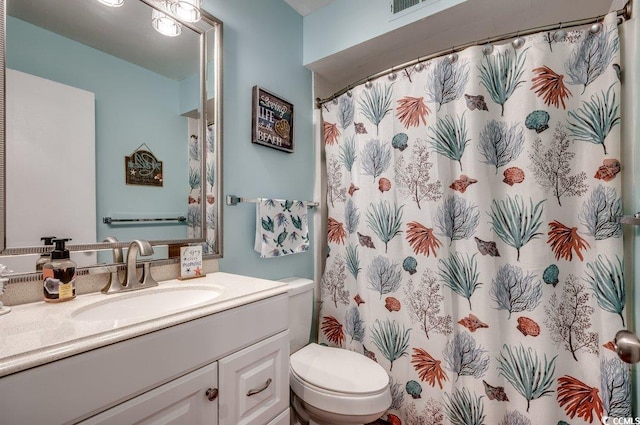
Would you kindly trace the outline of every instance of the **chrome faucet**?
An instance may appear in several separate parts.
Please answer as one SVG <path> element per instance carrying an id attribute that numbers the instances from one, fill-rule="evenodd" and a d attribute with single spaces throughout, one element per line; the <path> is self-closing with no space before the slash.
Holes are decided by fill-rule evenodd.
<path id="1" fill-rule="evenodd" d="M 134 240 L 130 245 L 128 250 L 124 281 L 122 286 L 124 291 L 140 289 L 148 287 L 156 286 L 159 284 L 151 277 L 150 268 L 150 263 L 146 262 L 143 266 L 143 272 L 142 277 L 138 280 L 136 267 L 138 254 L 141 256 L 151 256 L 154 252 L 153 248 L 148 241 L 138 240 Z"/>
<path id="2" fill-rule="evenodd" d="M 106 285 L 102 288 L 101 292 L 107 294 L 115 293 L 120 292 L 124 289 L 120 280 L 117 263 L 123 263 L 123 253 L 122 248 L 114 248 L 112 251 L 114 264 L 107 267 L 107 270 L 110 274 L 109 279 Z M 105 238 L 103 242 L 107 242 L 114 243 L 119 241 L 115 237 L 111 236 Z"/>
<path id="3" fill-rule="evenodd" d="M 148 241 L 138 240 L 134 240 L 129 246 L 127 254 L 127 258 L 124 277 L 123 281 L 120 281 L 118 274 L 118 268 L 117 264 L 108 266 L 107 269 L 111 273 L 108 284 L 102 289 L 102 293 L 109 294 L 135 290 L 156 286 L 159 284 L 151 275 L 151 263 L 148 261 L 143 263 L 143 272 L 141 278 L 138 278 L 137 271 L 137 256 L 151 256 L 154 252 L 153 248 Z M 122 249 L 114 249 L 114 261 L 118 262 L 122 262 Z M 114 237 L 107 237 L 104 242 L 118 242 Z"/>
<path id="4" fill-rule="evenodd" d="M 123 253 L 122 248 L 113 248 L 112 250 L 113 258 L 113 262 L 116 263 L 122 263 L 123 261 Z M 118 242 L 117 238 L 116 238 L 112 236 L 108 236 L 102 241 L 105 242 L 116 243 Z"/>

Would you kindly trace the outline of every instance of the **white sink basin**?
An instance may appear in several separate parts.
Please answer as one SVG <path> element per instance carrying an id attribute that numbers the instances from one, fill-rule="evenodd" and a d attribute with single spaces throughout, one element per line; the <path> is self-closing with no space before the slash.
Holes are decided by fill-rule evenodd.
<path id="1" fill-rule="evenodd" d="M 71 313 L 73 319 L 92 322 L 99 321 L 112 321 L 116 322 L 155 316 L 160 316 L 188 309 L 209 302 L 223 294 L 224 288 L 220 287 L 209 287 L 199 286 L 199 287 L 143 289 L 120 295 L 105 295 L 103 300 L 81 308 Z"/>

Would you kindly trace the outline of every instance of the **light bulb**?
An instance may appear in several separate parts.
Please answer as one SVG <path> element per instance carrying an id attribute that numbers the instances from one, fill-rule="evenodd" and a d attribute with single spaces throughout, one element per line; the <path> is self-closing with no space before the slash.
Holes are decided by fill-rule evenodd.
<path id="1" fill-rule="evenodd" d="M 107 6 L 112 7 L 120 7 L 124 4 L 124 0 L 97 0 L 101 3 Z"/>
<path id="2" fill-rule="evenodd" d="M 161 12 L 154 9 L 152 12 L 152 25 L 155 30 L 162 34 L 166 36 L 173 37 L 180 35 L 183 26 L 165 14 Z"/>
<path id="3" fill-rule="evenodd" d="M 170 10 L 181 20 L 185 22 L 196 22 L 200 20 L 201 16 L 200 8 L 203 0 L 175 0 L 170 2 Z"/>

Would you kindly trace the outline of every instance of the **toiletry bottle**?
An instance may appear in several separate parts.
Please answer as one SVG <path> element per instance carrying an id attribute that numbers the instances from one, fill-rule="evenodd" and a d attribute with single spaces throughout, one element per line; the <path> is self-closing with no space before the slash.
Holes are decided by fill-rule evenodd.
<path id="1" fill-rule="evenodd" d="M 41 271 L 43 267 L 44 264 L 50 261 L 51 257 L 51 253 L 49 252 L 44 252 L 46 253 L 42 253 L 36 263 L 36 271 Z M 41 240 L 44 241 L 44 245 L 47 246 L 52 246 L 53 244 L 52 240 L 56 238 L 55 236 L 47 236 L 45 237 L 41 237 Z"/>
<path id="2" fill-rule="evenodd" d="M 47 263 L 43 265 L 43 285 L 44 301 L 49 302 L 59 302 L 71 300 L 76 296 L 75 280 L 76 274 L 76 263 L 70 259 L 70 255 L 69 250 L 65 248 L 65 243 L 71 239 L 52 239 L 55 244 L 55 248 L 51 253 L 51 260 Z"/>

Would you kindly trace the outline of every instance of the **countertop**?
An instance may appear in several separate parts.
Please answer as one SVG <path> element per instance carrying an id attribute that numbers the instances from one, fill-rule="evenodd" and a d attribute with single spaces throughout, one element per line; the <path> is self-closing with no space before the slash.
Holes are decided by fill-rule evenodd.
<path id="1" fill-rule="evenodd" d="M 219 272 L 215 272 L 201 278 L 182 281 L 174 280 L 160 282 L 158 287 L 110 295 L 99 293 L 81 295 L 70 301 L 59 303 L 39 302 L 13 306 L 11 312 L 0 316 L 0 377 L 138 336 L 175 325 L 287 292 L 288 287 L 286 283 Z M 223 288 L 222 294 L 211 301 L 197 305 L 185 310 L 154 316 L 115 321 L 84 321 L 73 318 L 74 313 L 90 305 L 122 297 L 139 296 L 149 292 L 174 288 L 199 287 L 205 286 Z"/>

